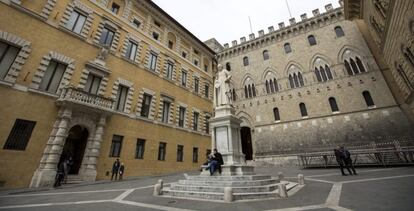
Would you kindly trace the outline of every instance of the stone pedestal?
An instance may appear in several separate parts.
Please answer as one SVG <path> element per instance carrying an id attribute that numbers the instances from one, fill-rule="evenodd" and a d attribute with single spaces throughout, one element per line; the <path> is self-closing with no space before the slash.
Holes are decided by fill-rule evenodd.
<path id="1" fill-rule="evenodd" d="M 219 107 L 215 108 L 215 117 L 210 120 L 210 124 L 213 129 L 212 144 L 212 149 L 216 148 L 223 156 L 224 165 L 245 165 L 245 156 L 242 152 L 241 140 L 240 135 L 240 124 L 242 121 L 238 119 L 235 115 L 235 110 L 233 106 L 229 105 L 224 105 Z"/>

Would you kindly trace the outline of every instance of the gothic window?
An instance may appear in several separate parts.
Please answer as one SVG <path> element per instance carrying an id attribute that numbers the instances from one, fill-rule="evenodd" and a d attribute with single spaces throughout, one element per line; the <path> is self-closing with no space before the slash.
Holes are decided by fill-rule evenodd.
<path id="1" fill-rule="evenodd" d="M 328 99 L 331 109 L 332 112 L 338 112 L 339 110 L 336 100 L 334 97 L 330 97 L 329 100 Z"/>
<path id="2" fill-rule="evenodd" d="M 414 56 L 410 48 L 408 47 L 404 48 L 406 49 L 403 48 L 403 54 L 405 58 L 414 70 Z"/>
<path id="3" fill-rule="evenodd" d="M 244 57 L 243 60 L 243 64 L 244 66 L 248 66 L 249 64 L 249 58 L 248 57 Z"/>
<path id="4" fill-rule="evenodd" d="M 10 68 L 15 60 L 17 56 L 21 49 L 11 45 L 10 45 L 4 42 L 0 41 L 0 79 L 4 79 L 6 76 Z"/>
<path id="5" fill-rule="evenodd" d="M 264 50 L 263 53 L 263 60 L 268 60 L 269 58 L 269 54 L 268 50 Z"/>
<path id="6" fill-rule="evenodd" d="M 232 100 L 235 101 L 237 100 L 236 92 L 235 89 L 232 89 Z"/>
<path id="7" fill-rule="evenodd" d="M 301 71 L 301 70 L 298 66 L 294 65 L 290 65 L 289 69 L 288 67 L 288 71 L 289 77 L 288 75 L 289 80 L 290 88 L 296 88 L 304 86 L 304 82 L 303 77 Z"/>
<path id="8" fill-rule="evenodd" d="M 368 107 L 370 107 L 375 106 L 374 102 L 369 92 L 367 91 L 365 91 L 362 93 L 365 101 Z"/>
<path id="9" fill-rule="evenodd" d="M 44 76 L 40 85 L 39 89 L 48 92 L 52 93 L 56 93 L 60 84 L 62 78 L 64 74 L 67 67 L 67 65 L 61 63 L 55 62 L 57 61 L 52 60 L 47 68 Z"/>
<path id="10" fill-rule="evenodd" d="M 402 66 L 403 65 L 396 64 L 396 68 L 398 73 L 403 80 L 406 85 L 409 89 L 410 90 L 414 90 L 414 84 L 410 82 L 410 81 L 405 71 Z"/>
<path id="11" fill-rule="evenodd" d="M 333 77 L 330 68 L 326 64 L 325 67 L 321 66 L 318 68 L 319 67 L 315 67 L 315 74 L 318 81 L 319 82 L 325 82 L 329 80 L 333 79 Z"/>
<path id="12" fill-rule="evenodd" d="M 87 17 L 81 13 L 75 10 L 74 10 L 71 15 L 68 21 L 65 26 L 66 26 L 66 28 L 78 34 L 80 34 L 86 21 Z"/>
<path id="13" fill-rule="evenodd" d="M 266 76 L 265 80 L 265 84 L 266 92 L 267 94 L 274 93 L 279 91 L 278 86 L 277 80 L 276 79 L 274 75 L 274 74 L 269 72 Z"/>
<path id="14" fill-rule="evenodd" d="M 289 75 L 289 83 L 291 88 L 295 88 L 295 85 L 294 84 L 292 75 Z"/>
<path id="15" fill-rule="evenodd" d="M 320 72 L 318 69 L 318 68 L 315 67 L 315 74 L 318 82 L 322 82 L 322 80 Z"/>
<path id="16" fill-rule="evenodd" d="M 280 121 L 280 117 L 279 110 L 276 106 L 274 109 L 273 107 L 273 112 L 275 121 Z"/>
<path id="17" fill-rule="evenodd" d="M 300 103 L 299 105 L 302 118 L 303 117 L 307 117 L 308 115 L 307 111 L 306 106 L 304 103 Z"/>
<path id="18" fill-rule="evenodd" d="M 252 79 L 251 78 L 247 78 L 244 83 L 245 93 L 245 98 L 251 98 L 256 97 L 256 92 L 254 83 Z"/>
<path id="19" fill-rule="evenodd" d="M 366 66 L 365 66 L 363 62 L 360 58 L 360 56 L 356 55 L 353 51 L 349 50 L 346 50 L 343 55 L 344 63 L 348 75 L 354 75 L 362 73 L 367 72 Z"/>
<path id="20" fill-rule="evenodd" d="M 308 36 L 308 41 L 310 45 L 311 46 L 312 46 L 317 44 L 316 39 L 314 36 L 315 35 L 312 35 Z"/>
<path id="21" fill-rule="evenodd" d="M 338 26 L 337 26 L 334 28 L 335 32 L 337 38 L 342 37 L 345 35 L 343 30 L 342 27 Z"/>
<path id="22" fill-rule="evenodd" d="M 292 51 L 290 43 L 285 43 L 284 46 L 284 50 L 286 54 L 292 52 Z"/>
<path id="23" fill-rule="evenodd" d="M 252 89 L 253 97 L 256 97 L 256 91 L 255 86 L 256 85 L 252 84 Z"/>

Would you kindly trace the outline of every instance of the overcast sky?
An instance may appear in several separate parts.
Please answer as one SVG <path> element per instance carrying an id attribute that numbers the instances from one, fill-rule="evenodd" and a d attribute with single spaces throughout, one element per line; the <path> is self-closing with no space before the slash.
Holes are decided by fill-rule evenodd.
<path id="1" fill-rule="evenodd" d="M 221 44 L 229 43 L 233 40 L 239 40 L 240 37 L 244 36 L 248 37 L 250 33 L 249 16 L 251 20 L 253 32 L 257 35 L 257 32 L 262 29 L 267 33 L 267 27 L 274 26 L 276 30 L 278 23 L 284 21 L 287 26 L 290 18 L 286 4 L 286 0 L 152 0 L 202 41 L 215 37 Z M 319 8 L 321 13 L 325 11 L 324 5 L 332 3 L 335 8 L 339 6 L 338 0 L 287 0 L 293 17 L 295 17 L 296 21 L 300 20 L 300 14 L 307 13 L 311 18 L 313 9 Z"/>

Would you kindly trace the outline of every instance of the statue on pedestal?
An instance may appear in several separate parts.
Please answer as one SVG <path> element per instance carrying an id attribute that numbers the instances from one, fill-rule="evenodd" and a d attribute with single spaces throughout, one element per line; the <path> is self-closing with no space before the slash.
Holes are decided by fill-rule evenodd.
<path id="1" fill-rule="evenodd" d="M 220 64 L 219 63 L 217 67 L 218 69 L 217 77 L 214 83 L 214 88 L 215 86 L 214 93 L 214 103 L 215 107 L 218 107 L 224 105 L 231 105 L 232 103 L 231 97 L 230 82 L 231 77 L 230 72 L 226 69 L 224 69 L 222 65 Z"/>

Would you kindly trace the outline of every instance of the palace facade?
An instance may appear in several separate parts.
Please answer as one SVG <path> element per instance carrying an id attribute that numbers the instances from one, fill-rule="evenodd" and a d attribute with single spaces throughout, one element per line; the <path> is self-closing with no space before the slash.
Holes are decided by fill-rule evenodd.
<path id="1" fill-rule="evenodd" d="M 212 83 L 215 53 L 175 20 L 150 0 L 42 0 L 36 1 L 0 0 L 0 94 L 1 98 L 0 131 L 0 187 L 32 187 L 49 186 L 53 184 L 59 162 L 69 157 L 73 157 L 74 163 L 69 173 L 70 179 L 84 181 L 109 179 L 114 160 L 119 158 L 126 168 L 125 173 L 126 177 L 185 171 L 197 168 L 204 162 L 205 155 L 211 144 L 208 121 L 212 114 Z"/>

